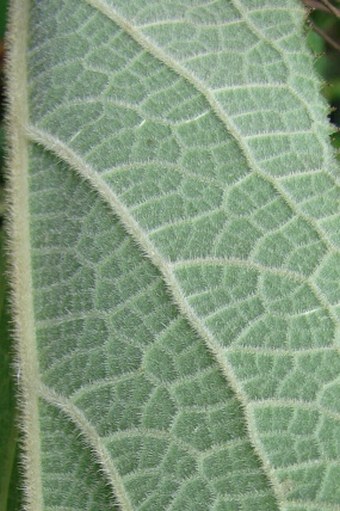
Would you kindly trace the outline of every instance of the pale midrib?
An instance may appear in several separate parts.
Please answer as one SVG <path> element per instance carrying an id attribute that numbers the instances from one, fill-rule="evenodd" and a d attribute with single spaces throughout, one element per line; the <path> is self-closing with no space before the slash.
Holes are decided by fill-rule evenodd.
<path id="1" fill-rule="evenodd" d="M 330 252 L 336 251 L 336 249 L 328 237 L 326 231 L 319 227 L 313 218 L 305 214 L 295 202 L 293 202 L 284 189 L 277 180 L 265 173 L 254 159 L 250 150 L 244 142 L 242 136 L 232 121 L 221 107 L 219 103 L 205 85 L 182 65 L 144 35 L 138 28 L 131 24 L 121 16 L 110 6 L 103 0 L 83 0 L 87 3 L 110 19 L 115 23 L 135 41 L 147 52 L 189 83 L 198 91 L 203 95 L 215 114 L 225 127 L 228 133 L 231 134 L 245 158 L 249 167 L 253 172 L 271 185 L 281 197 L 290 209 L 298 216 L 303 219 L 311 226 L 317 234 L 320 240 L 324 242 Z M 287 84 L 287 88 L 296 96 L 296 92 Z M 297 98 L 305 105 L 304 101 L 299 97 Z M 326 145 L 322 143 L 323 150 Z M 330 176 L 333 180 L 335 176 Z M 261 39 L 264 39 L 261 33 Z M 311 120 L 315 121 L 312 116 Z"/>
<path id="2" fill-rule="evenodd" d="M 127 208 L 122 204 L 109 186 L 102 180 L 98 174 L 63 142 L 33 126 L 27 126 L 26 133 L 32 142 L 40 144 L 43 148 L 53 153 L 73 168 L 77 173 L 94 187 L 118 217 L 128 232 L 142 250 L 144 255 L 149 258 L 162 275 L 165 283 L 180 311 L 203 340 L 209 350 L 214 356 L 217 363 L 226 380 L 234 391 L 243 409 L 249 438 L 266 474 L 277 499 L 280 509 L 286 504 L 281 486 L 256 434 L 256 429 L 253 423 L 251 403 L 237 380 L 232 366 L 225 356 L 225 352 L 215 340 L 208 329 L 204 326 L 191 307 L 182 291 L 172 270 L 172 266 L 164 260 L 156 248 L 147 237 L 138 224 L 130 214 Z"/>
<path id="3" fill-rule="evenodd" d="M 9 102 L 7 121 L 7 135 L 10 148 L 8 180 L 9 210 L 10 216 L 7 228 L 9 236 L 9 256 L 11 264 L 11 285 L 13 316 L 15 320 L 15 331 L 19 388 L 20 425 L 23 432 L 23 454 L 25 470 L 24 476 L 25 484 L 25 510 L 30 511 L 43 511 L 43 500 L 41 476 L 39 412 L 38 408 L 37 379 L 39 373 L 34 322 L 32 275 L 30 253 L 31 255 L 29 218 L 28 149 L 24 126 L 28 118 L 28 111 L 26 62 L 29 12 L 29 1 L 13 0 L 11 7 L 7 40 L 9 47 L 9 59 L 7 63 L 7 83 Z"/>
<path id="4" fill-rule="evenodd" d="M 53 405 L 64 413 L 67 417 L 71 419 L 73 423 L 79 430 L 86 441 L 86 444 L 90 447 L 105 473 L 107 478 L 111 485 L 114 497 L 118 500 L 120 508 L 124 511 L 135 511 L 125 490 L 124 484 L 112 461 L 110 454 L 105 447 L 102 440 L 96 431 L 95 427 L 91 425 L 83 413 L 68 399 L 58 394 L 52 389 L 40 382 L 38 390 L 40 396 L 48 403 Z"/>

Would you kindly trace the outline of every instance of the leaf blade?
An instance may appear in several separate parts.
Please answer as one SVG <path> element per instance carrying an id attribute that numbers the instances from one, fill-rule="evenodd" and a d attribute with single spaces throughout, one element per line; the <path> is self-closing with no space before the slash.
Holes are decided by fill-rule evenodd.
<path id="1" fill-rule="evenodd" d="M 217 357 L 219 364 L 246 408 L 248 430 L 276 489 L 283 510 L 299 499 L 308 510 L 311 496 L 320 506 L 336 506 L 338 495 L 333 490 L 338 468 L 337 461 L 325 475 L 326 452 L 336 459 L 337 446 L 325 434 L 327 427 L 334 434 L 339 428 L 337 420 L 323 425 L 317 441 L 322 443 L 321 451 L 306 429 L 303 441 L 294 433 L 294 417 L 306 403 L 318 412 L 318 391 L 323 406 L 336 415 L 336 377 L 339 357 L 333 342 L 338 320 L 338 289 L 330 283 L 329 272 L 337 273 L 336 218 L 324 211 L 314 184 L 315 176 L 323 182 L 324 192 L 335 207 L 333 164 L 325 142 L 329 127 L 320 120 L 325 111 L 320 101 L 311 111 L 304 97 L 299 99 L 305 110 L 295 102 L 291 84 L 282 86 L 286 93 L 267 97 L 273 113 L 288 105 L 286 123 L 279 117 L 284 130 L 273 127 L 270 135 L 253 133 L 270 121 L 267 116 L 255 124 L 250 110 L 246 124 L 238 110 L 232 123 L 225 113 L 227 107 L 242 108 L 242 101 L 226 101 L 241 91 L 254 94 L 245 97 L 248 107 L 263 105 L 265 84 L 257 74 L 256 92 L 249 83 L 224 88 L 214 95 L 209 91 L 221 86 L 221 77 L 213 75 L 214 82 L 198 83 L 199 72 L 206 73 L 205 61 L 211 64 L 212 59 L 198 57 L 194 63 L 179 58 L 181 51 L 193 51 L 183 43 L 191 23 L 184 22 L 184 32 L 175 26 L 181 47 L 171 46 L 174 40 L 166 20 L 155 22 L 145 36 L 113 11 L 107 2 L 92 2 L 109 13 L 125 30 L 115 27 L 95 12 L 78 7 L 80 31 L 102 27 L 97 41 L 110 39 L 110 51 L 105 45 L 100 49 L 106 57 L 93 74 L 99 54 L 90 53 L 89 62 L 83 32 L 79 38 L 78 59 L 75 65 L 63 62 L 50 46 L 49 63 L 33 61 L 40 42 L 32 53 L 32 69 L 44 69 L 43 75 L 32 73 L 31 119 L 30 136 L 73 166 L 97 188 L 119 215 L 130 233 L 162 272 L 177 304 Z M 270 54 L 262 42 L 277 37 L 268 8 L 243 13 L 236 25 L 260 41 L 260 57 Z M 285 440 L 283 451 L 278 453 L 263 425 L 277 402 L 291 420 L 285 434 L 279 429 L 270 431 Z M 310 202 L 296 176 L 288 175 L 292 165 L 296 166 L 314 196 Z M 62 87 L 65 68 L 69 76 L 84 75 L 84 85 Z M 233 25 L 228 20 L 225 24 L 224 54 L 231 49 Z M 115 79 L 110 88 L 105 81 L 104 60 L 111 61 Z M 315 475 L 303 465 L 308 459 L 321 460 L 322 470 Z M 284 81 L 287 67 L 278 65 L 269 79 Z M 68 33 L 58 41 L 65 55 L 73 43 Z M 325 171 L 318 172 L 319 155 L 317 147 L 322 148 Z M 52 83 L 44 87 L 47 67 L 54 72 Z M 271 42 L 274 63 L 280 52 Z M 309 130 L 297 130 L 297 117 Z M 44 7 L 36 6 L 34 24 Z M 300 192 L 304 200 L 302 208 L 295 198 Z M 132 8 L 115 1 L 115 9 Z M 228 15 L 235 12 L 235 2 L 229 4 Z M 285 55 L 289 55 L 289 43 L 284 39 Z M 312 384 L 309 389 L 302 381 L 306 376 Z M 245 79 L 234 70 L 233 79 Z M 119 60 L 122 54 L 127 58 L 129 65 Z M 306 473 L 310 481 L 306 487 L 303 477 Z M 173 97 L 183 106 L 176 109 Z M 276 352 L 281 344 L 287 353 Z M 270 36 L 260 33 L 267 26 Z M 306 68 L 311 69 L 310 61 L 306 55 Z M 187 9 L 198 18 L 197 9 Z M 313 434 L 318 425 L 314 415 Z M 311 376 L 316 372 L 321 385 Z M 126 32 L 134 37 L 139 46 L 129 38 Z M 240 263 L 249 260 L 249 269 Z M 292 151 L 284 155 L 287 144 Z M 75 15 L 70 23 L 79 23 Z M 51 97 L 56 107 L 51 111 Z M 303 467 L 298 474 L 296 464 Z M 306 142 L 307 152 L 301 149 Z M 140 5 L 134 4 L 137 13 Z"/>

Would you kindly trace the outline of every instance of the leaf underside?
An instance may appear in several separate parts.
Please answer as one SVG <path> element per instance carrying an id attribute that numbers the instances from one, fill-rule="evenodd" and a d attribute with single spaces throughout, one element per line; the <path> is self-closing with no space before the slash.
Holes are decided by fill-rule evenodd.
<path id="1" fill-rule="evenodd" d="M 44 511 L 185 511 L 340 511 L 340 358 L 339 353 L 340 245 L 338 173 L 328 139 L 330 130 L 302 32 L 303 10 L 296 1 L 250 0 L 183 1 L 95 0 L 50 0 L 43 2 L 31 1 L 28 51 L 29 119 L 25 128 L 29 143 L 29 213 L 35 337 L 32 341 L 41 373 L 35 375 L 39 412 L 41 475 Z"/>

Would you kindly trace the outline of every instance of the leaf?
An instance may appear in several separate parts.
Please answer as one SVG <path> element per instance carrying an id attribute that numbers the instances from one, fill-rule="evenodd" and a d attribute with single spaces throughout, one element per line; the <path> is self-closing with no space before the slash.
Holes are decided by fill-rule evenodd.
<path id="1" fill-rule="evenodd" d="M 218 511 L 336 511 L 340 510 L 339 299 L 339 208 L 338 171 L 330 145 L 327 112 L 302 34 L 303 8 L 294 1 L 141 2 L 136 0 L 53 0 L 31 3 L 13 2 L 11 80 L 13 241 L 16 257 L 13 275 L 16 300 L 18 347 L 22 367 L 23 419 L 26 428 L 27 500 L 29 510 Z"/>

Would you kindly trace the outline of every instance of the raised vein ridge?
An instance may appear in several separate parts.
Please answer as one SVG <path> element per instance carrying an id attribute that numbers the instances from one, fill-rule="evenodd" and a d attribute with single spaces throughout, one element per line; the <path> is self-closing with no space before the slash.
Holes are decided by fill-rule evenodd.
<path id="1" fill-rule="evenodd" d="M 25 460 L 25 487 L 24 498 L 28 510 L 43 511 L 40 457 L 40 435 L 37 388 L 38 365 L 34 324 L 33 307 L 32 277 L 31 272 L 29 219 L 28 168 L 28 152 L 27 141 L 23 125 L 27 122 L 28 110 L 26 66 L 29 10 L 29 3 L 14 0 L 11 4 L 8 39 L 10 46 L 7 68 L 7 80 L 9 103 L 7 118 L 8 130 L 8 140 L 10 148 L 8 184 L 10 217 L 7 228 L 9 233 L 9 258 L 11 266 L 12 308 L 15 321 L 15 330 L 17 363 L 16 368 L 19 387 L 19 401 L 21 425 L 23 433 L 23 448 Z"/>
<path id="2" fill-rule="evenodd" d="M 252 422 L 248 407 L 248 399 L 243 390 L 238 384 L 233 369 L 228 362 L 221 347 L 216 343 L 211 334 L 201 322 L 187 302 L 169 265 L 164 260 L 152 243 L 148 239 L 126 209 L 117 198 L 112 190 L 100 178 L 85 162 L 64 144 L 50 135 L 42 132 L 35 127 L 27 127 L 26 131 L 28 136 L 35 142 L 40 144 L 66 162 L 81 176 L 91 183 L 118 216 L 127 231 L 134 239 L 145 254 L 160 271 L 169 290 L 176 304 L 192 326 L 204 340 L 208 348 L 213 354 L 223 374 L 239 399 L 244 409 L 249 436 L 257 454 L 260 458 L 278 499 L 279 505 L 283 505 L 282 492 L 268 461 L 257 440 L 255 431 L 251 428 Z"/>
<path id="3" fill-rule="evenodd" d="M 109 453 L 95 429 L 89 422 L 81 411 L 68 399 L 57 394 L 54 389 L 50 389 L 47 385 L 39 384 L 39 395 L 47 402 L 58 408 L 68 417 L 72 420 L 75 425 L 81 432 L 86 442 L 93 451 L 94 455 L 101 465 L 106 476 L 112 487 L 114 497 L 118 499 L 119 504 L 122 511 L 133 511 L 133 507 L 125 490 L 124 485 L 113 463 Z"/>
<path id="4" fill-rule="evenodd" d="M 331 252 L 335 250 L 334 244 L 328 240 L 327 234 L 315 223 L 314 219 L 305 215 L 300 209 L 298 204 L 294 203 L 277 180 L 273 179 L 264 172 L 253 157 L 249 149 L 242 139 L 235 125 L 220 105 L 218 101 L 202 82 L 168 54 L 160 47 L 155 45 L 150 38 L 145 37 L 142 31 L 118 14 L 113 7 L 104 0 L 86 0 L 86 2 L 96 8 L 117 24 L 139 44 L 152 55 L 190 83 L 204 96 L 215 114 L 223 123 L 228 131 L 237 142 L 240 149 L 253 172 L 256 173 L 271 184 L 280 195 L 289 207 L 297 214 L 308 221 L 313 227 L 322 241 L 324 241 Z M 240 7 L 240 2 L 234 2 L 240 12 L 244 16 L 244 11 Z M 321 138 L 323 150 L 325 151 L 325 143 Z M 258 32 L 251 23 L 251 27 L 258 35 L 259 31 Z M 306 102 L 303 102 L 309 113 L 309 108 Z M 329 160 L 326 158 L 325 165 L 329 164 Z M 268 136 L 265 132 L 263 136 Z M 333 175 L 331 179 L 336 179 Z M 282 50 L 279 54 L 283 55 Z M 293 91 L 294 95 L 297 93 Z"/>
<path id="5" fill-rule="evenodd" d="M 57 155 L 86 178 L 113 207 L 128 231 L 162 274 L 183 313 L 212 349 L 247 406 L 247 418 L 262 455 L 288 509 L 292 501 L 314 499 L 320 508 L 337 504 L 335 485 L 339 468 L 334 439 L 339 435 L 338 378 L 339 370 L 338 337 L 339 291 L 335 283 L 339 263 L 337 226 L 338 194 L 333 177 L 326 168 L 323 142 L 330 130 L 320 121 L 320 135 L 315 138 L 313 122 L 324 114 L 323 106 L 310 100 L 318 81 L 309 78 L 312 66 L 305 53 L 292 51 L 293 44 L 300 45 L 290 11 L 244 7 L 256 30 L 252 29 L 233 3 L 185 6 L 175 15 L 167 3 L 160 14 L 157 5 L 115 1 L 112 9 L 121 13 L 118 24 L 81 3 L 78 8 L 83 20 L 78 23 L 77 48 L 82 57 L 76 64 L 69 58 L 61 62 L 53 51 L 54 35 L 32 40 L 32 91 L 31 138 Z M 209 101 L 212 96 L 242 144 L 242 148 Z M 65 309 L 46 322 L 47 309 L 40 325 L 48 327 L 68 315 Z M 64 36 L 58 38 L 66 53 L 73 43 L 66 23 Z M 97 50 L 88 49 L 86 40 L 93 35 L 99 40 Z M 87 383 L 78 398 L 84 407 L 89 390 Z M 125 29 L 125 19 L 133 19 L 132 38 Z M 49 47 L 49 61 L 42 65 L 39 55 L 44 55 Z M 57 16 L 67 18 L 62 5 Z M 224 41 L 217 53 L 214 41 Z M 75 78 L 65 85 L 65 73 Z M 107 300 L 117 300 L 115 293 L 106 295 Z M 58 373 L 52 366 L 48 379 Z M 135 28 L 142 24 L 143 34 Z M 104 9 L 112 10 L 107 1 Z M 326 471 L 328 460 L 334 460 Z"/>

